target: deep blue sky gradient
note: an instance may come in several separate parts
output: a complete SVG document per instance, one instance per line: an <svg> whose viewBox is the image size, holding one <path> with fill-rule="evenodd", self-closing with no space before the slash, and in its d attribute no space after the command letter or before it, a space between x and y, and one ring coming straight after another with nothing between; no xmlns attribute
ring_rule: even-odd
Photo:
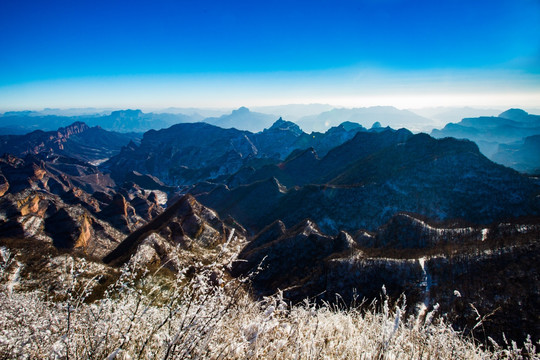
<svg viewBox="0 0 540 360"><path fill-rule="evenodd" d="M526 77L530 75L534 86L540 71L540 0L431 0L407 1L403 0L311 1L119 1L115 0L101 1L47 1L3 0L0 4L0 87L6 90L11 86L43 81L102 77L170 75L208 76L229 74L242 75L371 68L401 73L449 69L453 72L479 70L491 71L510 70Z"/></svg>

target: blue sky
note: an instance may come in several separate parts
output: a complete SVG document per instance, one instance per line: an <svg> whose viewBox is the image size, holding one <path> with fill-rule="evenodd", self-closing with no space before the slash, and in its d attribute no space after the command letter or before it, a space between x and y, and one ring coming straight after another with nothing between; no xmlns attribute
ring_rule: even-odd
<svg viewBox="0 0 540 360"><path fill-rule="evenodd" d="M383 105L410 106L453 105L491 105L506 101L509 105L540 106L540 2L536 0L509 0L475 1L449 0L265 1L41 1L5 0L0 3L0 109L95 106L121 107L228 106L323 102L346 106Z"/></svg>

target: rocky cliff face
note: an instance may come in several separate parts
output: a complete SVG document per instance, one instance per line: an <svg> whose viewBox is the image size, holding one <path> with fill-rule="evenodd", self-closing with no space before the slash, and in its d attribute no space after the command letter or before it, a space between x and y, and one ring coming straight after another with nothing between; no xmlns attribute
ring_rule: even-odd
<svg viewBox="0 0 540 360"><path fill-rule="evenodd" d="M66 249L97 258L109 251L125 236L108 223L98 218L82 206L78 205L65 204L58 196L40 191L25 190L16 194L7 194L0 201L0 230L3 238L34 238L60 249Z"/></svg>
<svg viewBox="0 0 540 360"><path fill-rule="evenodd" d="M278 159L282 159L289 155L293 150L298 148L295 143L304 132L295 124L289 121L285 121L280 117L271 127L259 133L252 134L253 141L258 150L267 157Z"/></svg>
<svg viewBox="0 0 540 360"><path fill-rule="evenodd" d="M38 155L28 155L22 158L7 154L0 158L0 172L7 180L10 185L10 192L15 193L29 187L35 189L42 189L57 194L69 192L69 189L80 188L90 193L97 191L110 191L115 185L111 178L98 170L98 168L87 163L74 159L61 156L50 156L42 154Z"/></svg>
<svg viewBox="0 0 540 360"><path fill-rule="evenodd" d="M177 271L184 266L190 266L190 261L194 261L197 253L203 254L198 257L204 258L223 250L224 247L237 247L245 241L245 230L233 221L229 222L221 220L214 211L203 206L195 200L192 196L186 195L170 206L161 214L156 217L147 224L134 231L128 236L112 251L103 258L104 262L115 265L126 263L133 255L141 262L157 266L162 265ZM184 256L173 256L181 252Z"/></svg>
<svg viewBox="0 0 540 360"><path fill-rule="evenodd" d="M32 237L46 242L57 248L73 250L94 257L102 257L128 234L160 214L163 210L155 192L147 191L134 185L117 188L114 182L95 167L78 160L56 156L40 156L28 155L23 159L10 155L6 155L0 159L0 175L5 181L4 192L0 198L0 221L1 237L6 238Z"/></svg>

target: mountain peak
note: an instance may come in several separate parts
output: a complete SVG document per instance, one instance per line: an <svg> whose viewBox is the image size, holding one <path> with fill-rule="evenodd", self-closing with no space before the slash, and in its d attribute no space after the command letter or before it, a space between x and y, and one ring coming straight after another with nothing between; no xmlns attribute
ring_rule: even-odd
<svg viewBox="0 0 540 360"><path fill-rule="evenodd" d="M271 124L276 117L273 115L254 112L247 108L242 106L229 114L225 114L218 117L209 117L203 120L205 122L223 128L234 128L240 130L244 130L252 132L258 132Z"/></svg>
<svg viewBox="0 0 540 360"><path fill-rule="evenodd" d="M64 136L68 137L71 135L81 133L91 128L85 123L80 121L77 121L68 126L64 127L58 129L58 133L60 133Z"/></svg>
<svg viewBox="0 0 540 360"><path fill-rule="evenodd" d="M355 122L348 121L344 121L346 122L342 122L339 126L338 124L338 128L341 128L345 130L345 131L349 131L354 130L363 129L363 127L362 125Z"/></svg>
<svg viewBox="0 0 540 360"><path fill-rule="evenodd" d="M232 111L232 114L246 114L250 112L250 110L246 107L243 106L237 109Z"/></svg>
<svg viewBox="0 0 540 360"><path fill-rule="evenodd" d="M281 116L279 119L274 122L274 124L267 130L286 130L291 131L296 134L299 135L303 133L303 132L300 127L296 124L290 121L283 120Z"/></svg>
<svg viewBox="0 0 540 360"><path fill-rule="evenodd" d="M510 108L512 109L507 110L502 113L498 115L498 117L513 120L520 120L528 116L529 114L525 111L521 109L514 108Z"/></svg>
<svg viewBox="0 0 540 360"><path fill-rule="evenodd" d="M120 110L111 112L111 117L118 117L122 118L127 117L131 118L132 117L140 117L144 114L143 113L140 109L131 110L133 109L127 109L125 110Z"/></svg>

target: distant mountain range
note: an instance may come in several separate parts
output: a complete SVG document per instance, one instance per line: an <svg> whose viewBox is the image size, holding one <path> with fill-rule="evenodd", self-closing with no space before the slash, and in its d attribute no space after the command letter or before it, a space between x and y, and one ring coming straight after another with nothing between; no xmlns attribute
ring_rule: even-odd
<svg viewBox="0 0 540 360"><path fill-rule="evenodd" d="M359 123L366 127L371 127L373 123L378 122L385 126L390 126L396 128L413 126L413 130L417 131L430 126L430 120L417 115L411 112L390 107L379 107L348 109L333 109L328 105L314 105L296 105L265 107L259 107L264 113L250 111L247 107L242 107L229 113L199 109L167 109L171 112L157 113L145 113L140 110L121 110L108 113L100 112L87 109L80 114L76 114L75 110L69 111L43 111L37 112L31 111L7 112L0 116L0 134L23 134L37 129L48 131L67 126L77 121L84 122L90 126L99 126L107 130L119 132L143 132L153 129L166 128L178 123L195 122L203 121L207 123L225 128L232 128L254 132L258 132L270 127L277 118L282 117L288 120L293 119L302 127L309 131L326 132L329 128L337 126L344 122L352 122ZM199 114L210 114L221 113L221 116L203 116ZM312 114L307 116L301 114Z"/></svg>
<svg viewBox="0 0 540 360"><path fill-rule="evenodd" d="M334 109L315 115L303 117L297 120L298 124L302 127L315 131L324 132L329 128L340 124L344 122L353 122L358 123L366 127L370 127L377 122L386 127L387 126L394 128L407 128L416 132L421 131L433 124L433 121L429 119L416 114L407 110L401 110L388 106L378 106L374 107L345 109L346 108Z"/></svg>
<svg viewBox="0 0 540 360"><path fill-rule="evenodd" d="M466 118L457 123L450 123L440 130L432 130L432 136L439 138L446 137L465 138L476 142L483 154L495 161L520 171L535 172L540 168L540 157L535 150L537 146L533 144L538 140L533 137L528 140L525 146L525 138L535 135L540 135L540 115L532 115L520 109L510 109L496 116L471 118Z"/></svg>
<svg viewBox="0 0 540 360"><path fill-rule="evenodd" d="M534 135L532 136L528 136L519 141L507 144L500 144L496 153L492 157L493 161L513 168L519 171L534 174L540 174L540 135Z"/></svg>
<svg viewBox="0 0 540 360"><path fill-rule="evenodd" d="M272 125L276 118L274 115L253 112L245 107L240 107L239 109L233 110L231 114L225 115L218 117L210 117L205 119L203 122L224 128L234 128L240 130L244 130L253 132L257 132Z"/></svg>
<svg viewBox="0 0 540 360"><path fill-rule="evenodd" d="M511 109L496 116L461 117L465 115L495 114L496 110L491 109L455 108L442 108L402 110L387 106L345 109L322 104L298 105L289 105L256 107L260 112L251 111L245 107L223 114L227 110L186 108L171 108L162 113L145 113L140 110L124 110L108 112L104 109L46 109L42 111L21 111L7 112L0 116L0 134L11 135L23 135L35 130L54 131L61 127L67 127L76 122L83 122L91 126L98 126L106 130L125 133L143 133L149 130L166 128L181 123L203 122L223 128L235 129L256 133L270 128L277 118L283 114L290 117L315 140L309 140L303 136L304 145L294 147L300 149L312 146L317 150L318 156L322 156L338 143L329 141L329 131L334 131L342 124L373 128L379 127L406 128L415 132L430 130L432 136L437 138L448 137L464 138L476 142L481 152L490 159L523 172L536 173L540 167L540 161L534 152L534 137L525 141L525 138L540 134L539 115L531 115L520 109ZM458 122L450 122L441 129L433 129L444 120L463 119ZM206 117L215 114L223 115Z"/></svg>
<svg viewBox="0 0 540 360"><path fill-rule="evenodd" d="M328 104L316 104L297 104L279 105L273 106L269 105L265 106L256 106L250 107L255 111L267 114L274 114L278 116L294 122L297 122L299 118L306 116L315 115L319 114L323 112L332 110L335 107ZM307 130L316 131L313 129L305 129Z"/></svg>
<svg viewBox="0 0 540 360"><path fill-rule="evenodd" d="M457 107L434 107L430 108L409 109L408 110L433 121L433 128L438 128L452 122L456 122L464 118L478 117L483 116L496 116L501 113L501 110L485 108Z"/></svg>
<svg viewBox="0 0 540 360"><path fill-rule="evenodd" d="M36 130L49 131L53 131L60 127L65 127L70 125L75 122L83 122L90 126L99 126L109 131L142 133L151 129L168 127L177 123L199 121L203 119L200 115L196 115L143 113L141 110L122 110L120 111L114 111L109 114L99 114L68 116L58 115L42 115L41 113L23 112L16 112L6 113L0 117L0 134L24 134Z"/></svg>

